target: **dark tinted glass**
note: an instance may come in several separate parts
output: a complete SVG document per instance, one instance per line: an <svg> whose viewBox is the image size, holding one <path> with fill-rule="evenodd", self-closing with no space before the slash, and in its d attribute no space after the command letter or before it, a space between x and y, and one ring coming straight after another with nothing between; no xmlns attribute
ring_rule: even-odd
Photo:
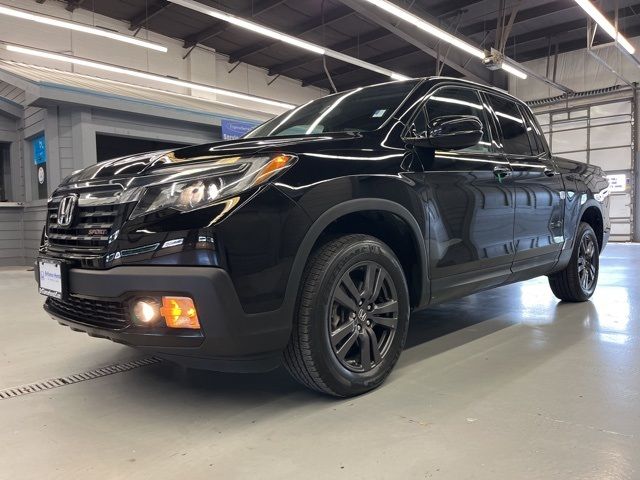
<svg viewBox="0 0 640 480"><path fill-rule="evenodd" d="M533 155L539 155L545 152L544 145L542 141L542 133L530 112L521 107L522 111L526 124L527 131L529 135L529 139Z"/></svg>
<svg viewBox="0 0 640 480"><path fill-rule="evenodd" d="M531 155L532 151L525 122L516 103L505 98L487 94L488 100L493 110L501 128L503 148L506 153L520 155Z"/></svg>
<svg viewBox="0 0 640 480"><path fill-rule="evenodd" d="M419 81L412 80L410 81L396 82L357 89L324 97L285 113L265 123L247 134L244 138L249 138L290 135L307 135L324 133L352 131L371 131L380 127L393 113Z"/></svg>
<svg viewBox="0 0 640 480"><path fill-rule="evenodd" d="M483 136L478 144L465 150L482 151L489 151L491 146L489 130L482 102L476 91L467 88L445 87L434 92L428 99L425 105L428 120L432 121L438 117L456 115L469 115L476 116L483 123Z"/></svg>

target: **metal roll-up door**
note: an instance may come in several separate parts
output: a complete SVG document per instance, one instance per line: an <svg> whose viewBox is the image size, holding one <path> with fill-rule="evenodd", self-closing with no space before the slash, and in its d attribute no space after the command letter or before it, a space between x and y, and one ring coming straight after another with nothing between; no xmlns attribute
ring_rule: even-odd
<svg viewBox="0 0 640 480"><path fill-rule="evenodd" d="M588 105L564 105L560 108L552 108L536 114L553 153L560 156L600 166L608 177L612 190L610 215L612 224L611 241L631 241L634 198L634 148L633 133L634 101L630 98L596 102Z"/></svg>

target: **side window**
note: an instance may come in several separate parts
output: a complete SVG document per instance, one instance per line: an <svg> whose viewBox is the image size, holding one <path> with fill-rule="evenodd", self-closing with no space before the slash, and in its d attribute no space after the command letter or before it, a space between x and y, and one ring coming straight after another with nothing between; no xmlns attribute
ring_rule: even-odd
<svg viewBox="0 0 640 480"><path fill-rule="evenodd" d="M521 110L525 119L530 142L533 154L537 156L546 152L542 138L544 137L540 129L531 112L527 110L521 106Z"/></svg>
<svg viewBox="0 0 640 480"><path fill-rule="evenodd" d="M502 142L505 153L517 155L532 155L532 149L530 143L526 125L521 113L516 103L505 98L496 96L491 94L487 94L488 101L500 126L502 134Z"/></svg>
<svg viewBox="0 0 640 480"><path fill-rule="evenodd" d="M449 87L445 87L435 91L427 100L425 104L426 115L429 121L442 116L459 115L472 115L478 117L483 125L483 136L478 144L464 150L473 151L482 151L486 152L491 150L491 143L489 129L485 113L485 109L477 92L469 88Z"/></svg>
<svg viewBox="0 0 640 480"><path fill-rule="evenodd" d="M413 133L418 134L426 131L428 127L427 126L428 123L424 109L424 106L419 110L412 123L412 127L411 129Z"/></svg>

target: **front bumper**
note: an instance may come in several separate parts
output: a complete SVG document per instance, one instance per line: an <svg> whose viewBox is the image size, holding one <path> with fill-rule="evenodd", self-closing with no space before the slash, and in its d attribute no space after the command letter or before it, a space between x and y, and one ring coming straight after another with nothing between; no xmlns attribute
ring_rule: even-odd
<svg viewBox="0 0 640 480"><path fill-rule="evenodd" d="M149 266L122 266L106 270L70 269L68 280L70 297L116 302L132 294L165 294L189 296L194 299L202 329L198 331L164 329L151 331L128 324L121 329L107 328L84 322L76 318L69 318L45 303L45 310L62 324L96 337L105 338L137 348L160 357L193 367L224 371L265 371L279 366L281 350L286 346L290 334L291 319L279 311L251 314L245 314L229 275L223 269L211 267Z"/></svg>

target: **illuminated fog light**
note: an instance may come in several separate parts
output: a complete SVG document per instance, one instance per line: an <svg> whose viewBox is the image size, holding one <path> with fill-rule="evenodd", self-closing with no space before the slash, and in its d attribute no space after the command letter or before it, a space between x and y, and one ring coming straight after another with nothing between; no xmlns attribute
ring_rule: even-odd
<svg viewBox="0 0 640 480"><path fill-rule="evenodd" d="M150 298L138 299L134 304L133 311L134 322L139 325L146 326L156 323L160 318L160 306L157 300Z"/></svg>
<svg viewBox="0 0 640 480"><path fill-rule="evenodd" d="M200 329L200 325L196 309L193 300L188 297L176 297L166 296L162 298L162 306L159 312L165 320L166 326L170 328L187 329Z"/></svg>

